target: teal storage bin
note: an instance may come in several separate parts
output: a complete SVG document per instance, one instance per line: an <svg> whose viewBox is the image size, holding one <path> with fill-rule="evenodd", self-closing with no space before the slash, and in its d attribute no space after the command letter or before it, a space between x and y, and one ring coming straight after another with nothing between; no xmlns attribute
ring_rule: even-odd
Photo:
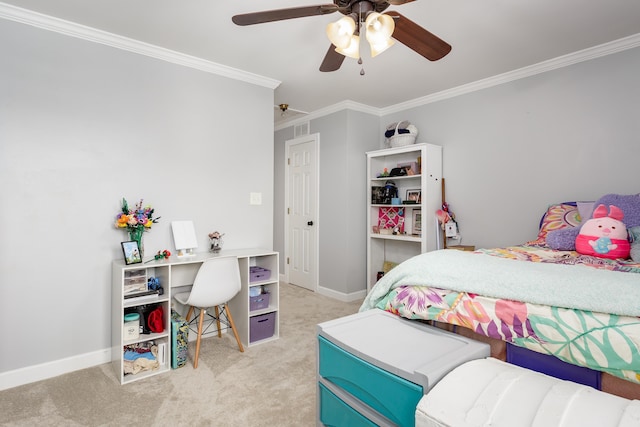
<svg viewBox="0 0 640 427"><path fill-rule="evenodd" d="M415 409L423 394L423 387L392 374L358 358L334 345L322 337L319 337L319 357L320 363L319 370L320 376L335 384L372 408L399 426L413 426L415 419Z"/></svg>
<svg viewBox="0 0 640 427"><path fill-rule="evenodd" d="M376 427L376 424L370 421L365 417L354 410L323 385L319 384L320 410L319 419L326 427L341 427L345 426L354 427Z"/></svg>

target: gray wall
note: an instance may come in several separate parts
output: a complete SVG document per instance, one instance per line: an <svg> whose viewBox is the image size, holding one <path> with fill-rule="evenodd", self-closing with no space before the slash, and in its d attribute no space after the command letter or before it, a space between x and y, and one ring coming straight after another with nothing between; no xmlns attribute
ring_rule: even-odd
<svg viewBox="0 0 640 427"><path fill-rule="evenodd" d="M366 203L366 161L365 152L378 147L376 127L379 118L369 114L349 110L345 110L311 121L310 126L311 133L320 133L320 194L319 219L322 225L322 233L319 243L319 287L345 296L362 290L361 284L366 282L366 269L362 268L366 265L366 219L364 207Z"/></svg>
<svg viewBox="0 0 640 427"><path fill-rule="evenodd" d="M111 285L110 261L122 258L120 245L126 234L112 226L122 197L133 203L140 197L154 206L161 219L145 237L147 255L166 248L174 250L169 226L172 220L193 219L201 251L206 251L207 233L216 230L226 233L225 248L272 247L273 229L273 90L260 87L5 20L0 20L0 160L1 201L0 220L0 323L5 326L0 351L0 373L73 357L95 354L98 359L110 353ZM263 205L249 206L249 192L262 192Z"/></svg>

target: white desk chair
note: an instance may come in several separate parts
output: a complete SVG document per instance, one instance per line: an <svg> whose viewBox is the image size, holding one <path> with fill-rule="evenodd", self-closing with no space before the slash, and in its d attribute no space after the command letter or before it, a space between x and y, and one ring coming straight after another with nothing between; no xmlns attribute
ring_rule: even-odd
<svg viewBox="0 0 640 427"><path fill-rule="evenodd" d="M195 278L191 291L175 294L174 298L181 304L190 306L186 317L188 323L195 307L199 310L199 314L193 321L198 320L198 325L194 368L197 368L202 334L204 317L208 314L211 318L215 319L219 337L221 337L221 322L232 329L240 351L244 350L227 304L241 289L241 283L238 262L235 257L213 258L203 262ZM207 312L209 307L215 307L215 316Z"/></svg>

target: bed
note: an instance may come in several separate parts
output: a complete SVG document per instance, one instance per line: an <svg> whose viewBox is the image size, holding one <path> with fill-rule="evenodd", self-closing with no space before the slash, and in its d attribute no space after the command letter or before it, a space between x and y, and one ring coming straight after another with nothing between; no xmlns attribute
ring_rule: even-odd
<svg viewBox="0 0 640 427"><path fill-rule="evenodd" d="M538 239L519 246L471 251L442 250L425 253L412 258L393 268L372 288L362 305L361 311L376 308L385 310L406 318L432 322L450 330L490 342L492 346L492 356L504 359L505 343L538 353L551 355L565 362L603 373L602 390L634 399L640 398L640 274L640 263L632 260L610 259L581 254L573 250L559 250L548 247L545 236L550 230L578 226L581 220L576 204L565 203L549 207L543 218Z"/></svg>

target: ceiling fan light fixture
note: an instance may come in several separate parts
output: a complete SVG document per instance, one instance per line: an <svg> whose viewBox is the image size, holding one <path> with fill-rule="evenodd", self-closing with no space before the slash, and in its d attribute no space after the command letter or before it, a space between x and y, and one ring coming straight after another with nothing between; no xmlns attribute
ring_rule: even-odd
<svg viewBox="0 0 640 427"><path fill-rule="evenodd" d="M360 37L354 34L350 39L349 45L345 48L336 47L335 51L345 56L356 59L360 59L359 47L360 41Z"/></svg>
<svg viewBox="0 0 640 427"><path fill-rule="evenodd" d="M370 47L371 57L375 57L386 50L390 47L395 43L395 41L391 39L389 39L385 42L374 44L370 43Z"/></svg>
<svg viewBox="0 0 640 427"><path fill-rule="evenodd" d="M376 12L372 12L367 17L365 21L366 37L367 41L371 44L379 44L390 40L395 28L395 24L393 19L391 16L382 14Z"/></svg>
<svg viewBox="0 0 640 427"><path fill-rule="evenodd" d="M335 22L327 24L326 33L332 44L339 48L343 49L348 48L352 41L351 39L356 29L356 23L352 17L348 16L344 16L344 17Z"/></svg>

